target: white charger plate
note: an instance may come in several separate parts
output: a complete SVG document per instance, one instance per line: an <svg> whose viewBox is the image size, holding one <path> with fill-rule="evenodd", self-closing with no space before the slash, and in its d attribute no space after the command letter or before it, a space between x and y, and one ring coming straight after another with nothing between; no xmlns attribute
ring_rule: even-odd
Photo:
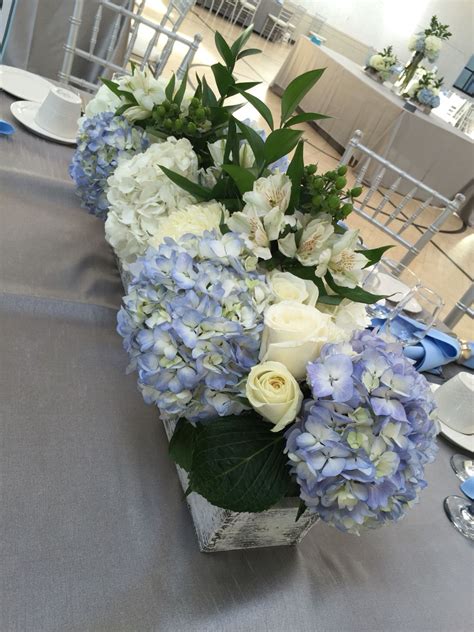
<svg viewBox="0 0 474 632"><path fill-rule="evenodd" d="M462 448L474 454L474 435L468 435L457 431L452 428L443 421L443 414L446 414L446 411L438 409L435 412L439 426L441 435L445 436L448 440ZM431 383L430 388L434 394L440 385Z"/></svg>
<svg viewBox="0 0 474 632"><path fill-rule="evenodd" d="M63 144L76 144L76 137L65 137L56 135L41 127L35 122L35 117L40 105L42 104L28 101L18 101L11 104L10 109L13 116L21 123L36 134L44 138Z"/></svg>
<svg viewBox="0 0 474 632"><path fill-rule="evenodd" d="M53 84L41 77L25 70L5 65L0 65L0 88L12 95L24 100L32 101L40 103L43 102Z"/></svg>

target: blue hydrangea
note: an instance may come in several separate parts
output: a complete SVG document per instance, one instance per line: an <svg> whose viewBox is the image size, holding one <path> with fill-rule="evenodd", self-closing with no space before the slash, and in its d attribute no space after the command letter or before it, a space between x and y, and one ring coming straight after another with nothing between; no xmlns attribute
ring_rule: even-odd
<svg viewBox="0 0 474 632"><path fill-rule="evenodd" d="M80 126L77 142L77 148L73 156L72 162L69 168L69 173L76 185L76 191L81 199L81 206L98 217L105 220L109 206L106 193L107 178L112 174L121 158L130 157L145 150L150 145L143 130L130 124L123 116L115 116L113 112L104 112L92 117L83 119Z"/></svg>
<svg viewBox="0 0 474 632"><path fill-rule="evenodd" d="M359 331L354 334L350 343L325 345L318 360L308 365L307 375L312 397L304 402L298 422L287 434L287 447L291 468L301 489L301 497L310 511L340 530L358 534L362 528L374 528L401 518L409 507L417 501L420 490L425 487L424 465L434 460L436 452L436 426L431 415L434 403L428 383L404 356L400 345L390 344L368 331Z"/></svg>
<svg viewBox="0 0 474 632"><path fill-rule="evenodd" d="M244 242L231 232L223 236L208 231L201 237L186 235L177 242L167 237L158 249L151 248L131 266L132 279L118 316L118 332L124 337L124 346L130 357L129 369L138 371L138 384L146 402L156 404L163 415L184 417L192 421L239 413L244 409L245 378L253 365L257 364L263 321L262 313L267 304L270 293L264 277L244 267Z"/></svg>
<svg viewBox="0 0 474 632"><path fill-rule="evenodd" d="M416 97L419 102L423 104L431 106L431 103L434 96L430 89L426 88L422 88L417 92Z"/></svg>

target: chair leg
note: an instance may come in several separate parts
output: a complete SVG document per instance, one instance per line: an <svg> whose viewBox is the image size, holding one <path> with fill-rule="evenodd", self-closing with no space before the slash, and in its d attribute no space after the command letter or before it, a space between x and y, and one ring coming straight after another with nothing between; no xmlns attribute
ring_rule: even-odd
<svg viewBox="0 0 474 632"><path fill-rule="evenodd" d="M264 48L265 48L268 42L272 36L276 26L276 23L273 23L273 25L270 30L267 36L265 41ZM269 18L267 18L267 22Z"/></svg>

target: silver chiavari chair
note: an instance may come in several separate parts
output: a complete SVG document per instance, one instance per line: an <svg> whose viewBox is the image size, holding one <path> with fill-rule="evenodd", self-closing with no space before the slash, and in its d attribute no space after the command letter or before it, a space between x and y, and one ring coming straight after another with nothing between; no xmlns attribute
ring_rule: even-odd
<svg viewBox="0 0 474 632"><path fill-rule="evenodd" d="M474 310L472 306L474 302L474 284L473 283L458 301L448 314L444 320L445 325L451 328L455 326L466 313L471 319L474 318Z"/></svg>
<svg viewBox="0 0 474 632"><path fill-rule="evenodd" d="M99 0L97 11L91 32L91 37L88 50L78 47L78 39L83 13L86 7L86 0L75 0L73 13L70 19L70 27L65 47L65 53L58 77L61 83L74 85L92 92L96 91L99 85L73 74L73 62L76 57L88 61L101 67L103 76L107 71L111 73L130 74L129 62L133 56L133 51L140 26L146 27L151 35L143 55L137 65L142 70L148 65L157 39L161 35L167 38L167 42L152 65L152 70L155 77L160 75L168 61L175 43L184 44L188 50L182 60L176 73L177 78L181 79L190 65L202 39L201 35L197 34L191 40L142 16L146 0L132 0L125 6L118 5L110 0ZM97 48L102 20L113 23L112 31L105 54L100 54ZM117 60L117 44L124 28L127 29L128 40L124 51Z"/></svg>
<svg viewBox="0 0 474 632"><path fill-rule="evenodd" d="M439 230L446 220L463 205L465 198L460 192L451 200L414 178L362 144L362 132L357 130L349 142L340 162L341 165L349 165L356 155L361 165L354 186L360 186L365 180L368 169L371 168L370 185L361 198L354 202L354 212L378 228L408 251L399 262L408 266ZM417 237L410 239L405 231L413 225L427 207L436 207L438 214L434 221L420 234L418 230L412 231ZM424 199L415 210L410 210L407 214L407 205L420 197ZM404 184L410 190L397 201L392 201ZM381 196L381 200L370 205L378 191ZM382 181L386 182L393 175L393 183L389 186L382 185Z"/></svg>

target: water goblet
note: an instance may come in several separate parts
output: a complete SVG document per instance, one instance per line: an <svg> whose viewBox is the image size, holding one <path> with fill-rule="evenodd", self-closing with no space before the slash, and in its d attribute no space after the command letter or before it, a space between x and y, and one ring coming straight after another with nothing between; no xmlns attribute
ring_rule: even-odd
<svg viewBox="0 0 474 632"><path fill-rule="evenodd" d="M384 328L384 332L393 338L397 339L404 347L417 344L421 339L425 337L434 324L444 304L443 300L435 291L423 286L419 286L411 291L393 310L388 313ZM420 311L416 315L416 321L407 318L405 312L410 312L409 303L414 304L415 300L419 307Z"/></svg>
<svg viewBox="0 0 474 632"><path fill-rule="evenodd" d="M386 318L389 312L394 309L397 303L404 299L417 288L420 286L420 280L411 270L404 265L396 261L389 258L383 258L369 270L367 275L362 282L363 289L374 294L384 294L388 297L366 307L368 315L372 318Z"/></svg>
<svg viewBox="0 0 474 632"><path fill-rule="evenodd" d="M451 457L450 462L452 468L456 475L460 480L464 482L470 477L474 477L474 460L468 458L460 454L456 454Z"/></svg>

